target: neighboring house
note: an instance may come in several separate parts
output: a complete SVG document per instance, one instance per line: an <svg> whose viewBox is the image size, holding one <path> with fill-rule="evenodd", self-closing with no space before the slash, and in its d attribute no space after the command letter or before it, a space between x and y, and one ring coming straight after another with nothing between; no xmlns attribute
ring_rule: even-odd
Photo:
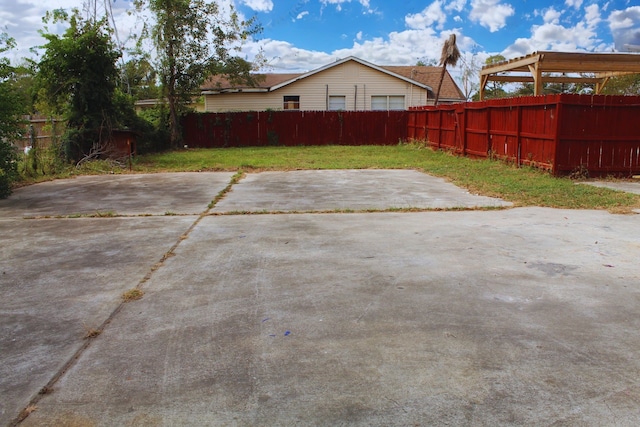
<svg viewBox="0 0 640 427"><path fill-rule="evenodd" d="M365 110L404 110L410 107L433 104L442 69L441 67L419 66L378 66L355 57L349 57L307 73L293 74L263 74L258 76L257 86L237 86L218 76L211 78L201 87L204 98L204 110L210 112L282 110L294 110L313 111L336 110L354 111ZM447 71L443 81L439 102L443 103L464 102L464 96Z"/></svg>

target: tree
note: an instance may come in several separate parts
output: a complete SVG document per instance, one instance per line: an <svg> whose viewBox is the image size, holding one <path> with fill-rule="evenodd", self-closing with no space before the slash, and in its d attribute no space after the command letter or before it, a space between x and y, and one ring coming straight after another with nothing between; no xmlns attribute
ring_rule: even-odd
<svg viewBox="0 0 640 427"><path fill-rule="evenodd" d="M203 0L134 0L139 11L146 5L155 17L155 23L152 27L150 33L156 52L158 64L156 68L159 75L163 97L168 103L170 138L173 146L178 146L181 140L179 117L207 77L218 74L225 75L232 81L241 81L251 84L254 80L251 73L254 69L254 65L231 54L238 50L244 41L261 30L254 20L241 21L232 6L228 13L222 10L216 2L207 2Z"/></svg>
<svg viewBox="0 0 640 427"><path fill-rule="evenodd" d="M11 142L21 138L23 130L22 123L20 115L23 111L23 103L19 93L12 84L15 77L15 70L9 63L9 59L1 56L0 61L0 199L8 197L11 192L11 184L18 176L16 158L16 151ZM5 33L0 33L0 54L12 49L15 45L15 41Z"/></svg>
<svg viewBox="0 0 640 427"><path fill-rule="evenodd" d="M504 83L495 81L491 81L490 86L485 88L485 93L484 98L487 99L496 98L500 98L508 96L508 93L504 89ZM485 65L490 65L501 62L505 61L507 59L501 55L494 55L488 57L485 61Z"/></svg>
<svg viewBox="0 0 640 427"><path fill-rule="evenodd" d="M479 79L478 73L479 67L476 63L476 55L474 55L467 61L463 60L463 64L461 80L462 84L462 89L466 100L470 100L474 92L477 92L479 85L478 81Z"/></svg>
<svg viewBox="0 0 640 427"><path fill-rule="evenodd" d="M416 64L416 66L437 66L438 64L436 60L431 58L422 58L424 59L419 59Z"/></svg>
<svg viewBox="0 0 640 427"><path fill-rule="evenodd" d="M44 46L45 52L38 66L38 83L41 88L40 94L56 113L62 114L67 121L67 134L64 139L67 157L76 161L87 155L108 140L111 130L118 125L118 112L114 103L118 72L116 62L120 55L113 45L108 27L105 20L83 19L76 8L71 15L59 8L45 17L45 22L68 22L69 27L62 36L45 32L41 33L47 42Z"/></svg>
<svg viewBox="0 0 640 427"><path fill-rule="evenodd" d="M442 69L437 92L435 98L434 105L437 105L439 98L441 88L444 78L446 70L447 65L456 66L457 63L460 57L461 56L456 44L456 36L453 32L443 45L440 60L440 66L442 66Z"/></svg>
<svg viewBox="0 0 640 427"><path fill-rule="evenodd" d="M628 74L614 77L611 78L604 87L602 94L619 95L640 95L640 74Z"/></svg>
<svg viewBox="0 0 640 427"><path fill-rule="evenodd" d="M533 96L535 92L534 84L532 83L524 82L517 86L514 92L513 93L514 96Z"/></svg>
<svg viewBox="0 0 640 427"><path fill-rule="evenodd" d="M132 96L134 100L151 99L159 98L159 89L156 81L157 77L157 73L148 59L144 57L132 59L123 64L120 70L121 79L120 80L120 86L122 91Z"/></svg>

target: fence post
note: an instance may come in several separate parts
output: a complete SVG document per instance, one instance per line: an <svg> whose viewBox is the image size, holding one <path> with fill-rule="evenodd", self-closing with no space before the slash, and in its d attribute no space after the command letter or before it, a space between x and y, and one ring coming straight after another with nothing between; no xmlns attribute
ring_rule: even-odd
<svg viewBox="0 0 640 427"><path fill-rule="evenodd" d="M466 150L467 146L466 129L466 104L461 104L456 107L456 114L462 118L459 121L459 129L462 147L463 156L467 156Z"/></svg>
<svg viewBox="0 0 640 427"><path fill-rule="evenodd" d="M558 161L561 139L560 141L561 126L563 118L563 109L564 99L561 95L555 99L556 103L556 125L554 130L553 141L554 147L553 149L554 157L552 160L552 175L558 176L559 172L558 165Z"/></svg>
<svg viewBox="0 0 640 427"><path fill-rule="evenodd" d="M521 167L522 158L521 147L521 137L522 115L522 106L517 104L517 116L516 131L517 153L516 152L517 159L517 163L518 167Z"/></svg>
<svg viewBox="0 0 640 427"><path fill-rule="evenodd" d="M490 158L493 154L492 142L491 129L491 109L489 105L485 102L486 120L486 127L487 149L487 157L489 157Z"/></svg>
<svg viewBox="0 0 640 427"><path fill-rule="evenodd" d="M438 114L438 149L442 148L441 147L442 135L442 110L440 109L437 110Z"/></svg>

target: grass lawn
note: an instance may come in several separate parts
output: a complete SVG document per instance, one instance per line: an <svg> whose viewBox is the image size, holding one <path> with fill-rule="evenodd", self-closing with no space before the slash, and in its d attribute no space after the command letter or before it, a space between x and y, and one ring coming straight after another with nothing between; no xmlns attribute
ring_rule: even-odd
<svg viewBox="0 0 640 427"><path fill-rule="evenodd" d="M367 168L390 169L416 169L435 176L443 177L473 193L501 198L511 202L516 206L536 206L581 209L604 209L617 213L631 213L633 209L640 209L640 196L632 194L584 185L575 185L575 181L565 178L555 178L547 172L526 167L518 168L500 161L488 160L476 160L452 155L448 152L434 151L419 144L401 144L392 146L322 146L300 147L260 147L181 150L135 157L132 168L134 173L156 172L203 171L242 171L317 169L362 169ZM108 161L94 161L83 164L81 168L63 167L41 173L23 173L23 180L16 185L20 186L57 178L67 178L80 174L129 173L129 167L119 167ZM19 170L26 170L24 162L20 162Z"/></svg>
<svg viewBox="0 0 640 427"><path fill-rule="evenodd" d="M435 151L417 144L401 144L393 146L336 146L193 149L141 156L134 161L133 170L139 172L213 171L245 171L313 169L358 169L369 168L392 169L414 169L445 178L458 185L478 194L499 197L512 202L517 206L537 206L579 209L604 209L618 213L628 213L635 208L640 208L640 196L586 185L575 185L575 181L565 178L555 178L546 172L526 167L520 168L499 161L487 160L475 160L454 156L446 152Z"/></svg>

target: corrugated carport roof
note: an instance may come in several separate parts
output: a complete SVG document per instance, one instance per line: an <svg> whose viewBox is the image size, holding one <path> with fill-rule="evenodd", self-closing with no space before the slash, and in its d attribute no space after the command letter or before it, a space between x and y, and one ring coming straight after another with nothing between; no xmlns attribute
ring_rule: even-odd
<svg viewBox="0 0 640 427"><path fill-rule="evenodd" d="M480 72L480 100L484 98L484 90L488 81L509 82L534 82L535 95L542 94L542 85L547 82L558 83L596 83L596 93L600 93L610 77L626 74L640 73L640 55L625 53L587 53L538 51L525 56L489 65L484 66ZM562 75L550 75L542 73L562 73ZM579 73L587 73L593 76L584 76Z"/></svg>

